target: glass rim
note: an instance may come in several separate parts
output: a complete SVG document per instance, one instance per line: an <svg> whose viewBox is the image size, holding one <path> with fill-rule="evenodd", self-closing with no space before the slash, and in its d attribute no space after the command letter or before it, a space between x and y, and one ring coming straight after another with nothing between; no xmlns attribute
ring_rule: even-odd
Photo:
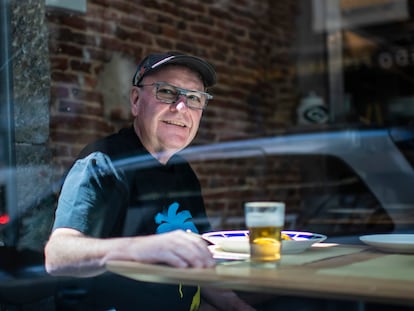
<svg viewBox="0 0 414 311"><path fill-rule="evenodd" d="M281 206L285 207L286 204L284 202L280 201L248 201L250 202L245 202L244 205L246 207L283 207Z"/></svg>

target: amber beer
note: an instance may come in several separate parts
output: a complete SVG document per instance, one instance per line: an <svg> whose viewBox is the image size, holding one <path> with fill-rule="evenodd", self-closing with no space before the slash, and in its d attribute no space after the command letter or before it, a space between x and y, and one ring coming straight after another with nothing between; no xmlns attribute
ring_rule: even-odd
<svg viewBox="0 0 414 311"><path fill-rule="evenodd" d="M281 257L281 232L283 228L285 209L285 204L281 202L247 202L245 205L246 224L249 230L250 258L253 265L265 267L276 267L280 261Z"/></svg>
<svg viewBox="0 0 414 311"><path fill-rule="evenodd" d="M282 227L277 227L273 226L263 227L257 226L259 227L248 227L250 233L249 236L251 251L251 261L256 262L272 262L279 261L281 256L280 254L281 242L281 233Z"/></svg>

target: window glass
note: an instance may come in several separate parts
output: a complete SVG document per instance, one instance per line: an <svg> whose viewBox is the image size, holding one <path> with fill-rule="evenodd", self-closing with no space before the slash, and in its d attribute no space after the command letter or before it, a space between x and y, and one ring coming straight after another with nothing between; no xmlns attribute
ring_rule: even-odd
<svg viewBox="0 0 414 311"><path fill-rule="evenodd" d="M104 5L93 1L79 7L59 7L57 3L36 1L22 4L7 0L1 10L7 27L1 38L8 48L2 56L2 88L10 93L2 102L1 203L2 229L6 222L19 231L17 238L26 247L41 248L48 234L61 179L84 145L130 124L128 97L134 67L145 53L157 50L175 49L197 54L210 60L218 69L219 83L209 91L215 96L204 113L201 127L193 145L205 145L259 138L308 133L313 131L329 133L339 130L361 131L371 129L390 131L391 140L384 136L384 143L388 144L412 166L412 132L411 41L410 36L411 6L409 1L352 2L298 1L293 4L252 3L249 8L233 3L218 5L199 4L187 10L194 20L185 22L184 13L172 5L168 5L169 11L178 13L176 21L155 4ZM247 194L246 199L269 196L273 199L288 200L288 212L296 215L304 201L302 189L312 180L323 180L340 171L331 161L345 162L340 156L332 157L312 151L309 156L318 158L319 169L306 172L307 182L303 181L302 171L307 160L299 161L297 157L277 158L259 152L246 163L247 159L235 159L231 152L222 157L228 157L214 176L206 176L214 171L193 163L201 180L209 213L220 218L240 212L241 201L223 204L211 199L213 193L229 194L226 187L234 187L233 197ZM130 15L131 8L158 12L158 23L146 16L139 24ZM224 34L210 27L208 33L202 30L214 21L219 25L226 24L212 12L225 14L228 18ZM335 191L343 192L341 200L346 200L346 192L360 192L361 187L340 186ZM376 194L365 192L373 197L365 203L354 198L360 205L378 206ZM186 37L166 36L167 32L177 32L181 26L185 31ZM268 181L269 162L280 169ZM38 221L42 223L38 228L43 233L33 234L30 223ZM397 126L409 134L402 138L392 132ZM363 172L358 171L344 179L360 179ZM357 182L368 190L372 187L367 180ZM209 8L210 15L199 13L201 8ZM413 203L410 197L400 204L406 206ZM378 18L380 12L387 12L386 19ZM236 22L238 18L251 22L243 24ZM190 40L198 43L191 46L184 45ZM270 22L272 16L280 21L275 24ZM351 172L356 169L345 160ZM297 190L286 190L294 183ZM345 208L338 200L337 209ZM372 153L384 151L373 147ZM306 147L300 155L306 158ZM378 166L377 171L389 168ZM234 54L238 48L243 53ZM332 189L324 185L320 189ZM238 226L244 226L239 218ZM354 148L356 158L359 151Z"/></svg>
<svg viewBox="0 0 414 311"><path fill-rule="evenodd" d="M63 179L85 145L131 125L130 89L137 64L150 52L178 51L203 57L213 64L217 72L218 83L205 91L214 96L202 112L200 128L193 142L181 155L188 160L200 182L205 206L212 230L246 229L243 213L243 202L254 200L286 201L286 229L308 231L327 235L329 239L348 237L357 243L359 235L375 233L414 233L414 87L413 83L414 59L414 2L401 0L377 0L219 1L183 0L178 3L171 1L83 0L78 1L6 0L0 4L0 243L1 251L23 252L43 268L43 251L52 229L56 207Z"/></svg>

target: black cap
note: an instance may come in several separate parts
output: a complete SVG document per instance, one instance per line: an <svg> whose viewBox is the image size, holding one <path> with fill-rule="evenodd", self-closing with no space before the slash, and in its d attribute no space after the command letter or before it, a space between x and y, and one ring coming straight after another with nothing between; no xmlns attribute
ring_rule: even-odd
<svg viewBox="0 0 414 311"><path fill-rule="evenodd" d="M212 65L204 60L200 58L193 56L179 53L175 52L166 52L168 53L156 54L151 54L146 57L138 66L133 78L132 83L134 86L138 85L145 76L159 68L168 64L173 64L182 65L188 67L193 70L199 73L202 78L205 87L210 87L216 83L216 73Z"/></svg>

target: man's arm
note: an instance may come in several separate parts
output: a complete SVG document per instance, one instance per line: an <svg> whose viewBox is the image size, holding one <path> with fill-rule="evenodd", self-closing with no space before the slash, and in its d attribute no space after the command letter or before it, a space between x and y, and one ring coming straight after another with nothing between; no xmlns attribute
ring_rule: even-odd
<svg viewBox="0 0 414 311"><path fill-rule="evenodd" d="M201 268L214 266L215 262L205 242L198 238L179 230L163 234L134 237L127 237L103 239L87 237L77 230L66 228L59 228L53 232L45 248L45 263L47 272L54 275L60 275L86 277L97 275L105 271L105 263L109 260L127 260L136 261L144 263L161 263L180 268L192 267Z"/></svg>

